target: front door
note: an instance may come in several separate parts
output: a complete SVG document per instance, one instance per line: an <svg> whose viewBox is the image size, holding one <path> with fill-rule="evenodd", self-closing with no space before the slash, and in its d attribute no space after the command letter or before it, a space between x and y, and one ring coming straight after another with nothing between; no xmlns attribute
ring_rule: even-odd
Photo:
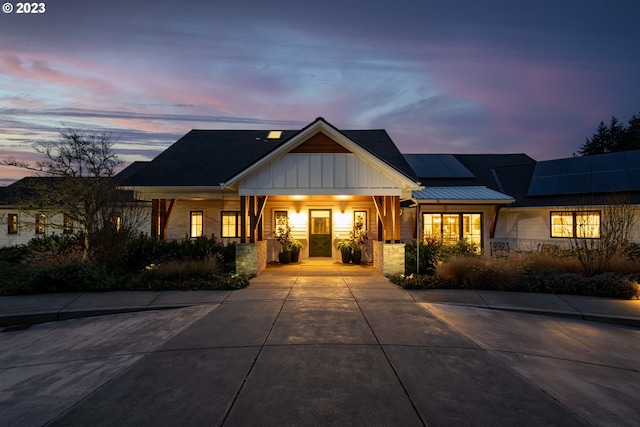
<svg viewBox="0 0 640 427"><path fill-rule="evenodd" d="M331 230L331 209L313 209L309 211L310 236L309 243L309 257L332 257Z"/></svg>

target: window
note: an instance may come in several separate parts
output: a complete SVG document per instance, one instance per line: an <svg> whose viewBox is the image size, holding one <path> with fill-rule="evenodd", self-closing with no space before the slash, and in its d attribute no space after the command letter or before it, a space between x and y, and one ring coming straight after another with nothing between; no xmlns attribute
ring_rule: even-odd
<svg viewBox="0 0 640 427"><path fill-rule="evenodd" d="M274 234L278 227L279 221L286 219L288 220L288 212L283 210L278 210L274 211L274 226L273 231L274 229Z"/></svg>
<svg viewBox="0 0 640 427"><path fill-rule="evenodd" d="M68 215L64 215L63 222L63 234L71 234L73 233L74 223L73 219L69 216Z"/></svg>
<svg viewBox="0 0 640 427"><path fill-rule="evenodd" d="M121 228L121 222L122 218L120 212L110 213L109 219L111 226L116 230L114 231L119 232Z"/></svg>
<svg viewBox="0 0 640 427"><path fill-rule="evenodd" d="M35 234L45 234L46 224L46 215L45 213L41 213L37 215L36 214L35 221L36 219Z"/></svg>
<svg viewBox="0 0 640 427"><path fill-rule="evenodd" d="M453 244L460 240L476 243L480 248L482 244L482 213L423 213L423 230L424 236L434 238L448 244Z"/></svg>
<svg viewBox="0 0 640 427"><path fill-rule="evenodd" d="M8 231L7 229L8 234L18 234L18 214L8 214L7 221L8 227Z"/></svg>
<svg viewBox="0 0 640 427"><path fill-rule="evenodd" d="M367 231L368 227L368 224L367 211L354 211L354 224L358 223L362 223L364 231Z"/></svg>
<svg viewBox="0 0 640 427"><path fill-rule="evenodd" d="M600 211L575 211L573 212L551 212L551 237L580 238L600 238Z"/></svg>
<svg viewBox="0 0 640 427"><path fill-rule="evenodd" d="M190 237L194 238L203 236L204 231L203 226L203 217L204 219L203 211L192 211L190 214L191 218L190 225Z"/></svg>
<svg viewBox="0 0 640 427"><path fill-rule="evenodd" d="M222 214L222 230L221 237L240 237L240 224L239 217L240 213L235 211L223 211Z"/></svg>

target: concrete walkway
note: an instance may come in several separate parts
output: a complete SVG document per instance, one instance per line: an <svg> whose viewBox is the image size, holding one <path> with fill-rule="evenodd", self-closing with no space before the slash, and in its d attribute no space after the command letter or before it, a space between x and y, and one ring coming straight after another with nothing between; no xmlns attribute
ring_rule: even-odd
<svg viewBox="0 0 640 427"><path fill-rule="evenodd" d="M370 267L308 262L295 265L270 267L246 289L230 292L186 292L79 294L0 298L3 319L35 320L53 316L57 319L142 310L147 312L95 318L94 325L110 324L83 334L83 341L109 332L115 341L120 330L129 337L123 354L115 342L99 344L111 356L102 358L91 345L68 334L69 343L51 341L57 358L49 360L45 350L31 348L34 332L46 336L46 325L0 335L0 382L13 384L0 392L9 403L0 407L7 418L0 425L187 425L537 425L633 425L640 417L640 372L636 367L640 346L640 331L634 328L523 313L533 311L570 317L629 322L640 319L640 302L506 293L433 291L407 292L392 284ZM57 363L106 363L116 357L118 365L90 382L93 367L81 371L85 389L65 393L63 388L75 386L73 369L31 375L29 369L54 369ZM172 311L184 323L178 327L165 319L171 311L147 311L159 308L197 306ZM162 315L162 335L149 328L152 318ZM16 395L18 389L31 403L26 409ZM36 361L15 365L20 358L38 357ZM65 322L46 324L64 329ZM137 347L136 338L147 343L145 347ZM43 399L38 413L36 396ZM124 325L133 320L139 329ZM82 323L73 323L79 334ZM53 333L61 340L64 333Z"/></svg>

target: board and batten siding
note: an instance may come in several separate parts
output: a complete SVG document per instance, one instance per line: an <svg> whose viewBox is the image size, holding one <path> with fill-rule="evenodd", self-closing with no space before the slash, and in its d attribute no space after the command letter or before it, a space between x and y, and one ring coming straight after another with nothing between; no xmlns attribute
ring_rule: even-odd
<svg viewBox="0 0 640 427"><path fill-rule="evenodd" d="M284 194L357 194L386 195L384 190L392 190L394 195L400 190L401 184L385 173L383 169L358 157L354 154L348 153L289 153L263 166L240 182L241 194L246 191L269 195Z"/></svg>

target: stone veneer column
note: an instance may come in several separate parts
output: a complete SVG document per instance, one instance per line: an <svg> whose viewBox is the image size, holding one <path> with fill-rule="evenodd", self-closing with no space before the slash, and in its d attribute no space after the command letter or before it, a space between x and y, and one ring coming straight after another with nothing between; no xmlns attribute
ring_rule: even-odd
<svg viewBox="0 0 640 427"><path fill-rule="evenodd" d="M380 272L385 275L404 274L405 264L405 243L395 243L391 244L378 241L373 241L373 259L374 267Z"/></svg>
<svg viewBox="0 0 640 427"><path fill-rule="evenodd" d="M250 277L256 276L266 269L267 249L267 241L259 241L255 243L241 243L236 245L236 273L246 275Z"/></svg>

